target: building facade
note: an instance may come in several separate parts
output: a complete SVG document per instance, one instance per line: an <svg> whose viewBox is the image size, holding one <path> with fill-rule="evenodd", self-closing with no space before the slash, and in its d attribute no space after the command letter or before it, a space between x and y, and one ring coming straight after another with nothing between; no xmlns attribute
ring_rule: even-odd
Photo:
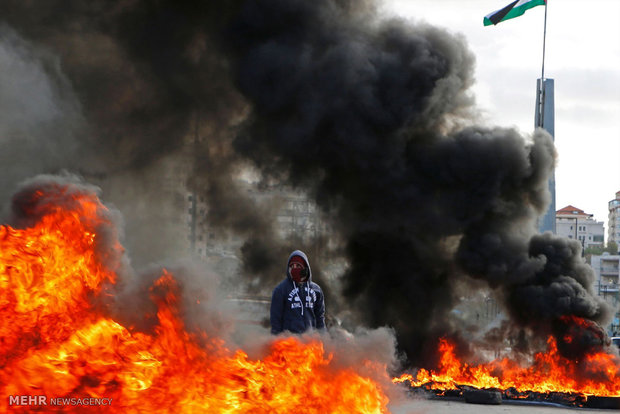
<svg viewBox="0 0 620 414"><path fill-rule="evenodd" d="M591 261L591 266L596 275L596 283L595 287L598 295L604 299L617 310L615 315L609 328L609 333L614 336L620 335L620 310L617 309L620 304L620 255L611 255L607 252L599 256L592 256Z"/></svg>
<svg viewBox="0 0 620 414"><path fill-rule="evenodd" d="M594 220L592 214L588 214L577 208L570 205L556 211L556 235L579 241L584 249L591 247L604 247L604 223Z"/></svg>
<svg viewBox="0 0 620 414"><path fill-rule="evenodd" d="M618 253L620 253L620 190L615 195L615 199L608 202L608 208L609 212L608 219L608 242L614 241L618 245Z"/></svg>
<svg viewBox="0 0 620 414"><path fill-rule="evenodd" d="M298 242L304 242L306 246L312 247L312 251L307 251L308 254L317 255L321 247L316 245L319 235L326 232L326 224L321 218L319 210L314 202L306 195L281 186L257 189L254 184L242 180L238 180L239 191L249 200L253 200L257 207L268 205L273 213L273 225L274 235L282 240L294 239ZM187 238L190 243L190 249L194 256L203 260L218 262L222 259L234 259L239 263L240 249L245 241L243 237L232 232L217 230L208 222L207 217L209 207L205 196L187 191L186 197L187 201L185 211L187 227Z"/></svg>

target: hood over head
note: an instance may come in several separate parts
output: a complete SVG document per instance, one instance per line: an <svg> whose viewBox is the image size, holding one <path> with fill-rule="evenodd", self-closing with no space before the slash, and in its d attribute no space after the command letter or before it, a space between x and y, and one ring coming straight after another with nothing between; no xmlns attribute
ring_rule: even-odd
<svg viewBox="0 0 620 414"><path fill-rule="evenodd" d="M308 258L304 252L300 250L294 250L290 255L287 261L286 270L287 279L292 280L294 279L290 273L289 267L291 262L294 257L298 257L302 258L305 263L305 266L308 270L308 277L307 282L311 282L312 278L312 274L311 269Z"/></svg>

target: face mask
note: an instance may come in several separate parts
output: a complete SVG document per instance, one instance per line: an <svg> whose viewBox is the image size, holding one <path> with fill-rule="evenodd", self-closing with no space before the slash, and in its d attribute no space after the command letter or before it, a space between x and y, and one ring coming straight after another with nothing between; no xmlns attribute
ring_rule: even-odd
<svg viewBox="0 0 620 414"><path fill-rule="evenodd" d="M308 279L309 273L309 272L307 268L291 268L290 271L292 277L295 282L304 282Z"/></svg>

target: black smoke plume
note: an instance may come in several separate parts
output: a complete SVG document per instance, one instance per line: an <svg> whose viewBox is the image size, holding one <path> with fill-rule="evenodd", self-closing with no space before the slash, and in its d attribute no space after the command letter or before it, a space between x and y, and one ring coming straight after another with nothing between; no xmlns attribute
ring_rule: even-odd
<svg viewBox="0 0 620 414"><path fill-rule="evenodd" d="M529 141L510 130L460 126L459 118L475 112L467 89L473 82L473 59L462 40L441 30L423 25L413 27L399 20L377 20L373 2L261 0L246 3L230 32L229 43L235 54L237 87L253 104L253 113L235 143L236 149L273 177L310 189L320 207L334 216L333 226L344 239L350 267L344 275L344 300L358 312L364 322L374 327L387 324L396 328L398 343L414 361L424 355L430 338L451 333L449 312L454 306L459 278L481 279L507 296L506 309L520 326L549 335L560 318L570 315L601 322L609 318L609 309L592 294L592 270L583 264L573 243L548 235L535 235L536 220L546 209L549 199L547 181L554 164L554 147L548 135L538 130Z"/></svg>
<svg viewBox="0 0 620 414"><path fill-rule="evenodd" d="M46 169L72 167L87 175L122 183L148 182L160 161L187 148L187 136L192 137L196 168L189 184L207 197L210 210L207 216L214 229L228 229L245 236L244 255L247 274L259 278L265 291L281 275L286 246L273 232L273 218L236 187L234 177L250 163L264 182L283 184L307 192L330 221L330 236L341 243L348 267L341 278L343 288L324 286L333 298L327 308L352 311L357 322L372 327L389 325L395 329L399 345L413 362L423 362L438 335L457 335L451 313L465 285L481 282L502 297L508 314L519 329L537 337L555 333L561 339L563 317L576 317L603 324L609 317L609 309L592 294L592 271L581 262L577 244L553 236L536 234L536 221L548 204L547 180L554 165L554 143L542 130L527 138L510 129L476 126L476 109L469 89L474 81L474 59L462 38L441 29L382 16L379 4L371 0L123 1L47 1L44 6L9 0L0 5L2 19L37 50L57 56L70 87L70 102L78 102L84 140L71 136L82 158L54 159ZM146 253L161 250L148 248L154 237L140 232L147 222L140 214L128 235L137 233ZM158 192L138 187L136 198ZM135 204L127 203L126 210L145 212ZM130 191L119 191L119 204Z"/></svg>
<svg viewBox="0 0 620 414"><path fill-rule="evenodd" d="M145 264L183 253L173 247L183 241L177 228L168 228L168 222L183 209L186 196L181 190L174 198L162 197L162 186L175 169L190 169L183 155L188 135L193 136L198 118L213 143L224 142L228 128L245 106L239 94L231 84L227 60L216 50L217 34L240 2L105 1L83 2L53 0L42 5L9 0L0 4L0 57L2 84L11 86L0 91L1 112L12 118L0 126L2 148L0 159L5 169L0 182L0 201L6 206L16 183L37 173L57 172L65 168L77 172L104 189L108 200L117 205L127 219L128 248L134 261ZM209 177L210 182L216 182L220 176L215 170Z"/></svg>

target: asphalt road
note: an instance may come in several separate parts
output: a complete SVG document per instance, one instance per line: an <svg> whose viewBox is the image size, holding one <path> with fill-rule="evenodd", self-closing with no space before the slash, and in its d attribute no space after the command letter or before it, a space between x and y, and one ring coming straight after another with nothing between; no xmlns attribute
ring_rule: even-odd
<svg viewBox="0 0 620 414"><path fill-rule="evenodd" d="M607 414L616 414L619 410L608 409L574 408L558 405L536 403L518 402L504 402L498 405L471 404L459 401L413 398L392 402L389 407L391 414L449 414L447 413L470 414L504 413L521 414L562 414L566 413L579 414L588 413Z"/></svg>

